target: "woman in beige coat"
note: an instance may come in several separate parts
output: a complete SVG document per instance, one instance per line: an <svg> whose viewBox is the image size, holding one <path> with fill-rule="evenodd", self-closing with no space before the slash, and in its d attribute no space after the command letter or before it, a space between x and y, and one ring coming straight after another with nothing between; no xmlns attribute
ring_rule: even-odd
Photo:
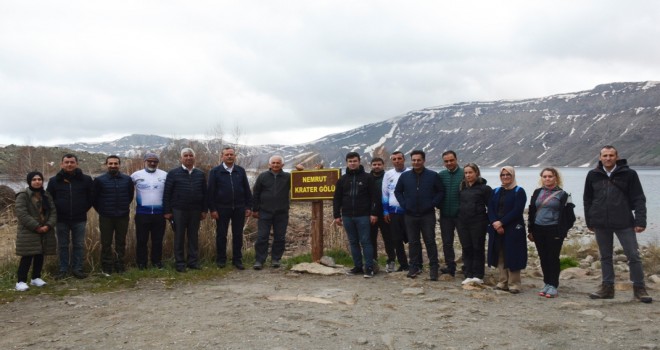
<svg viewBox="0 0 660 350"><path fill-rule="evenodd" d="M16 285L16 291L25 291L29 289L27 282L28 272L31 265L33 265L31 285L42 288L46 283L40 278L45 255L54 255L56 250L56 241L54 228L56 224L56 212L53 200L43 187L43 175L37 171L27 174L28 188L18 193L16 199L15 210L18 223L16 246L16 254L21 256L18 271L18 281Z"/></svg>

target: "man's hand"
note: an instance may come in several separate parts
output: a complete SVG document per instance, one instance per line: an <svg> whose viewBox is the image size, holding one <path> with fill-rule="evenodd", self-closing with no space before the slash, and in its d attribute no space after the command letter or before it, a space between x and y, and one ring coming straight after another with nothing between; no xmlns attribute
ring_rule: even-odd
<svg viewBox="0 0 660 350"><path fill-rule="evenodd" d="M340 216L339 218L335 218L334 221L334 223L338 225L342 225L342 220Z"/></svg>
<svg viewBox="0 0 660 350"><path fill-rule="evenodd" d="M645 227L635 226L637 227L634 227L635 232L637 233L641 233L645 231Z"/></svg>
<svg viewBox="0 0 660 350"><path fill-rule="evenodd" d="M252 217L258 219L259 217L259 212L257 211L253 211L252 213Z"/></svg>
<svg viewBox="0 0 660 350"><path fill-rule="evenodd" d="M217 211L212 211L211 213L211 217L215 220L218 220L219 219L219 215Z"/></svg>
<svg viewBox="0 0 660 350"><path fill-rule="evenodd" d="M164 214L164 218L168 220L171 220L173 216L173 214L171 213L167 213L169 214Z"/></svg>
<svg viewBox="0 0 660 350"><path fill-rule="evenodd" d="M378 217L373 215L370 216L370 221L371 225L373 225L377 223L378 219Z"/></svg>
<svg viewBox="0 0 660 350"><path fill-rule="evenodd" d="M385 216L383 217L385 222L389 224L390 224L390 216L388 213L387 215L383 215Z"/></svg>
<svg viewBox="0 0 660 350"><path fill-rule="evenodd" d="M249 209L246 209L245 212L245 217L250 217L252 213L253 212Z"/></svg>

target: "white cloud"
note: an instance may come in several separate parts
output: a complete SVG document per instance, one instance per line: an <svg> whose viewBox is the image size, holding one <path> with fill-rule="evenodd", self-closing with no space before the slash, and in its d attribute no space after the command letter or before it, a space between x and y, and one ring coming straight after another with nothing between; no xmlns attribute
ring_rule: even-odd
<svg viewBox="0 0 660 350"><path fill-rule="evenodd" d="M660 33L656 18L660 10L658 2L631 2L622 7L618 1L516 1L504 2L482 1L447 2L427 1L240 1L125 1L13 2L0 0L0 113L4 124L0 134L0 144L19 143L47 144L135 133L188 136L205 134L217 124L227 128L241 127L248 143L300 143L421 108L465 101L526 98L589 89L596 85L616 81L660 80L660 48L653 44Z"/></svg>

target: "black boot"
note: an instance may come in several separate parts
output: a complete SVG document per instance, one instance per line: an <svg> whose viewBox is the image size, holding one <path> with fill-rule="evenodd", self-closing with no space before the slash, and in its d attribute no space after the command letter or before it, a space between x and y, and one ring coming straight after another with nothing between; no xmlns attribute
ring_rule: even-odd
<svg viewBox="0 0 660 350"><path fill-rule="evenodd" d="M615 294L614 285L612 284L606 284L602 283L599 289L599 290L595 292L590 294L589 297L592 299L613 299Z"/></svg>
<svg viewBox="0 0 660 350"><path fill-rule="evenodd" d="M633 286L634 296L634 298L641 302L646 303L651 303L652 299L648 294L644 286Z"/></svg>

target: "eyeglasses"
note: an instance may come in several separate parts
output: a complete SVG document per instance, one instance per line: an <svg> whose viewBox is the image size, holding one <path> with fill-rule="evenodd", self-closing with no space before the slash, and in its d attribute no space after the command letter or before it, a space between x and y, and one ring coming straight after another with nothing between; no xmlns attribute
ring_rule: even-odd
<svg viewBox="0 0 660 350"><path fill-rule="evenodd" d="M157 160L148 160L145 162L150 163L157 164L160 162Z"/></svg>
<svg viewBox="0 0 660 350"><path fill-rule="evenodd" d="M511 177L512 175L507 173L504 173L500 174L500 177Z"/></svg>

